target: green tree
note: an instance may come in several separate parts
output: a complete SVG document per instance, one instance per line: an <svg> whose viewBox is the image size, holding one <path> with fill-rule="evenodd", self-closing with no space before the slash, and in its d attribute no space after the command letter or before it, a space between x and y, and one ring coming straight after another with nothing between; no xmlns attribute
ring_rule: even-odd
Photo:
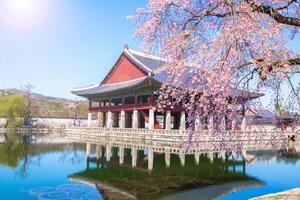
<svg viewBox="0 0 300 200"><path fill-rule="evenodd" d="M74 126L75 124L77 119L80 118L84 117L86 116L88 111L89 105L87 101L80 101L82 102L78 102L76 105L74 117Z"/></svg>
<svg viewBox="0 0 300 200"><path fill-rule="evenodd" d="M23 120L19 120L24 117L25 102L25 98L21 95L17 94L12 94L10 95L0 96L0 115L1 117L5 117L7 120L6 127L13 126L15 126L21 122Z"/></svg>
<svg viewBox="0 0 300 200"><path fill-rule="evenodd" d="M281 116L282 115L286 113L289 113L288 109L284 107L281 103L276 103L274 107L275 107L275 112L279 115Z"/></svg>

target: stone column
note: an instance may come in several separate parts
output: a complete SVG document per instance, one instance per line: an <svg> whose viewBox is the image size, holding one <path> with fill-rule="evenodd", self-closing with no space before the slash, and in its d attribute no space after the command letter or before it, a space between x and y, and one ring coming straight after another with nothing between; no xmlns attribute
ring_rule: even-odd
<svg viewBox="0 0 300 200"><path fill-rule="evenodd" d="M200 153L196 153L194 154L195 160L195 164L198 165L199 165L200 161Z"/></svg>
<svg viewBox="0 0 300 200"><path fill-rule="evenodd" d="M180 114L180 130L186 130L186 120L185 113L183 110Z"/></svg>
<svg viewBox="0 0 300 200"><path fill-rule="evenodd" d="M237 123L236 118L233 118L231 128L231 130L236 130Z"/></svg>
<svg viewBox="0 0 300 200"><path fill-rule="evenodd" d="M234 161L237 157L237 155L235 151L232 151L232 158Z"/></svg>
<svg viewBox="0 0 300 200"><path fill-rule="evenodd" d="M100 144L96 144L96 159L100 159L102 155L102 149Z"/></svg>
<svg viewBox="0 0 300 200"><path fill-rule="evenodd" d="M171 155L169 151L168 151L166 152L165 153L165 159L166 167L169 168L170 166L171 159Z"/></svg>
<svg viewBox="0 0 300 200"><path fill-rule="evenodd" d="M119 163L120 165L124 164L124 147L120 147L119 150Z"/></svg>
<svg viewBox="0 0 300 200"><path fill-rule="evenodd" d="M154 153L152 149L148 149L148 171L150 171L150 173L153 169L154 155Z"/></svg>
<svg viewBox="0 0 300 200"><path fill-rule="evenodd" d="M241 125L241 129L242 131L246 131L247 129L247 120L245 116L244 115Z"/></svg>
<svg viewBox="0 0 300 200"><path fill-rule="evenodd" d="M107 128L108 128L108 112L105 112L105 120L104 127Z"/></svg>
<svg viewBox="0 0 300 200"><path fill-rule="evenodd" d="M106 160L107 162L110 161L111 153L111 146L108 144L106 144L106 153L105 151L106 155Z"/></svg>
<svg viewBox="0 0 300 200"><path fill-rule="evenodd" d="M91 145L88 141L86 144L86 156L87 158L90 157L91 151Z"/></svg>
<svg viewBox="0 0 300 200"><path fill-rule="evenodd" d="M154 109L152 108L150 109L149 110L149 129L154 129L155 120Z"/></svg>
<svg viewBox="0 0 300 200"><path fill-rule="evenodd" d="M99 127L103 127L103 112L98 112L98 116L97 121L98 119L98 125Z"/></svg>
<svg viewBox="0 0 300 200"><path fill-rule="evenodd" d="M243 158L246 158L247 156L247 151L244 149L243 148L241 153Z"/></svg>
<svg viewBox="0 0 300 200"><path fill-rule="evenodd" d="M109 111L107 113L107 126L105 127L109 128L112 128L112 113L113 112Z"/></svg>
<svg viewBox="0 0 300 200"><path fill-rule="evenodd" d="M120 114L120 128L125 128L125 112L123 109Z"/></svg>
<svg viewBox="0 0 300 200"><path fill-rule="evenodd" d="M138 128L138 111L136 110L133 111L132 127L133 128L135 129Z"/></svg>
<svg viewBox="0 0 300 200"><path fill-rule="evenodd" d="M221 151L221 157L224 162L226 158L226 152L225 151Z"/></svg>
<svg viewBox="0 0 300 200"><path fill-rule="evenodd" d="M180 161L181 166L184 167L185 165L185 154L184 153L180 153L179 155Z"/></svg>
<svg viewBox="0 0 300 200"><path fill-rule="evenodd" d="M213 152L209 152L208 154L209 160L212 164L214 160L214 153Z"/></svg>
<svg viewBox="0 0 300 200"><path fill-rule="evenodd" d="M115 127L115 117L116 113L112 112L111 115L111 128Z"/></svg>
<svg viewBox="0 0 300 200"><path fill-rule="evenodd" d="M171 130L171 111L169 110L167 110L165 114L165 127L166 125L165 129L167 130Z"/></svg>
<svg viewBox="0 0 300 200"><path fill-rule="evenodd" d="M133 148L131 153L132 155L132 167L135 168L137 164L137 149L135 148Z"/></svg>
<svg viewBox="0 0 300 200"><path fill-rule="evenodd" d="M212 116L210 116L208 120L208 129L209 131L213 131L214 129L214 117Z"/></svg>
<svg viewBox="0 0 300 200"><path fill-rule="evenodd" d="M92 114L90 111L88 114L87 125L87 127L91 127L92 119Z"/></svg>

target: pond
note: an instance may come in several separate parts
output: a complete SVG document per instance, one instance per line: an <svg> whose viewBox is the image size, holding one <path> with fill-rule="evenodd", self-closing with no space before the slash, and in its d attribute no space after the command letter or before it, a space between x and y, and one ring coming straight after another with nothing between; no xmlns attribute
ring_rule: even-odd
<svg viewBox="0 0 300 200"><path fill-rule="evenodd" d="M24 200L39 199L101 199L106 196L112 195L117 199L130 199L130 195L136 196L140 199L182 199L189 200L218 198L223 199L245 199L273 192L277 192L300 186L300 159L298 155L292 154L284 155L272 152L251 152L253 158L250 163L240 158L235 160L230 159L230 155L225 161L217 158L212 162L204 155L200 157L199 165L196 165L193 157L187 155L185 167L181 167L179 158L171 155L171 166L166 169L164 155L155 154L153 173L149 174L147 170L147 152L138 151L137 166L133 169L131 165L131 149L125 149L124 165L119 166L117 149L113 149L111 160L107 163L104 158L97 160L93 158L86 160L85 149L85 144L70 143L68 144L31 144L27 145L21 144L8 146L0 143L0 173L1 199L20 199ZM108 191L107 186L112 186L125 192L125 196ZM243 188L236 190L232 193L232 188Z"/></svg>

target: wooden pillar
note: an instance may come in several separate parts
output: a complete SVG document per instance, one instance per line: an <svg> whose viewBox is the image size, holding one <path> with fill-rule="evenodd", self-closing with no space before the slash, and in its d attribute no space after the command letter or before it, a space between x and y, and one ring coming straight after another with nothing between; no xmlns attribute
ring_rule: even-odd
<svg viewBox="0 0 300 200"><path fill-rule="evenodd" d="M137 129L138 127L138 111L136 110L133 111L132 127L132 128Z"/></svg>
<svg viewBox="0 0 300 200"><path fill-rule="evenodd" d="M97 117L98 125L99 127L103 127L103 121L104 117L103 116L103 112L98 112L98 119Z"/></svg>
<svg viewBox="0 0 300 200"><path fill-rule="evenodd" d="M90 111L88 114L87 125L87 127L91 127L92 119L92 114Z"/></svg>
<svg viewBox="0 0 300 200"><path fill-rule="evenodd" d="M165 114L165 129L167 130L171 130L171 111L169 110L167 110Z"/></svg>
<svg viewBox="0 0 300 200"><path fill-rule="evenodd" d="M180 130L186 130L186 118L185 113L183 110L180 114Z"/></svg>
<svg viewBox="0 0 300 200"><path fill-rule="evenodd" d="M155 120L154 109L152 108L150 109L149 110L149 129L154 129Z"/></svg>
<svg viewBox="0 0 300 200"><path fill-rule="evenodd" d="M125 128L125 112L123 109L120 114L120 128Z"/></svg>

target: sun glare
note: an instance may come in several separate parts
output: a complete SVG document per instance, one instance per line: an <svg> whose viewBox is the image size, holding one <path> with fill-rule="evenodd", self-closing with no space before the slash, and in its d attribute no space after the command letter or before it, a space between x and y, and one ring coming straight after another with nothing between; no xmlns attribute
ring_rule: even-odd
<svg viewBox="0 0 300 200"><path fill-rule="evenodd" d="M26 26L35 24L41 20L47 12L49 4L49 0L0 0L0 17L5 21L15 25L22 26Z"/></svg>

